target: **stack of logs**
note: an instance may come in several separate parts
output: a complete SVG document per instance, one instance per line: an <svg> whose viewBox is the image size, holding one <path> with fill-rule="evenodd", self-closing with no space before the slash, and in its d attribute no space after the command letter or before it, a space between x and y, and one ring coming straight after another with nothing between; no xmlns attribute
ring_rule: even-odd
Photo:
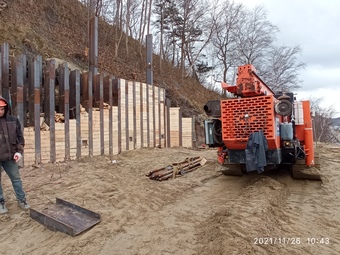
<svg viewBox="0 0 340 255"><path fill-rule="evenodd" d="M183 161L176 163L174 163L165 167L153 170L149 172L146 176L153 180L161 181L166 180L170 178L175 178L183 175L189 172L191 172L202 166L206 163L206 159L205 158L197 157L190 157L192 158L187 158Z"/></svg>

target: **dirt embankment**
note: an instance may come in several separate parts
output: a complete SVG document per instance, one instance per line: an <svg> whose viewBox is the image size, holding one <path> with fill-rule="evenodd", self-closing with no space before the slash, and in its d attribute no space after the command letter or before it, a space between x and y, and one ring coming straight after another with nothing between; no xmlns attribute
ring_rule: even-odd
<svg viewBox="0 0 340 255"><path fill-rule="evenodd" d="M340 218L338 211L340 204L340 160L335 160L340 153L340 148L322 145L320 149L323 178L323 182L296 180L292 179L288 172L272 172L264 175L252 174L241 177L234 177L221 175L216 159L216 150L204 150L198 151L181 148L161 149L146 149L124 152L116 157L117 163L113 164L106 157L99 157L66 163L44 165L38 169L22 169L23 182L32 208L39 209L55 202L56 197L78 204L101 214L102 222L75 238L59 232L53 232L31 219L27 212L23 212L17 207L8 177L2 173L3 188L10 214L0 216L0 254L177 254L322 254L337 254L340 249L340 233L338 229ZM202 156L208 160L206 165L182 177L161 182L150 180L145 175L149 171L192 156Z"/></svg>

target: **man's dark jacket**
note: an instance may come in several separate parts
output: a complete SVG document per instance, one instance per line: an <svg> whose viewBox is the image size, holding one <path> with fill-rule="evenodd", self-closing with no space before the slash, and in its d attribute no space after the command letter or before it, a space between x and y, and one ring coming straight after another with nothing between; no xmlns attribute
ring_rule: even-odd
<svg viewBox="0 0 340 255"><path fill-rule="evenodd" d="M25 142L21 128L20 120L15 116L9 115L8 113L9 109L8 102L4 98L0 96L0 100L4 100L7 104L5 107L5 114L0 119L0 161L5 161L12 160L15 153L18 152L22 154Z"/></svg>
<svg viewBox="0 0 340 255"><path fill-rule="evenodd" d="M245 152L246 156L246 168L247 172L254 171L252 170L257 170L258 174L264 171L264 167L267 165L266 160L266 152L268 149L268 145L267 140L262 130L259 130L261 131L251 133L249 136L247 143Z"/></svg>

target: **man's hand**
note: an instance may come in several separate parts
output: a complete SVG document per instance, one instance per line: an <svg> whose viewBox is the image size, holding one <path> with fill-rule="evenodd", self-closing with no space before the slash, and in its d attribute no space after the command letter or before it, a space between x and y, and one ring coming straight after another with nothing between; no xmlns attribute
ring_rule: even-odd
<svg viewBox="0 0 340 255"><path fill-rule="evenodd" d="M18 152L17 151L14 155L13 160L14 158L15 162L17 162L22 158L22 154Z"/></svg>

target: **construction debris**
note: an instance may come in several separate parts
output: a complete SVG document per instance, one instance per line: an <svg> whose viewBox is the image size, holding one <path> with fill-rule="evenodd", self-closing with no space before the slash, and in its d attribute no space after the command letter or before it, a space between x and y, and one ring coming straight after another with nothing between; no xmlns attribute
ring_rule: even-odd
<svg viewBox="0 0 340 255"><path fill-rule="evenodd" d="M198 157L190 157L192 158L187 158L183 161L175 163L172 164L165 167L153 170L149 172L146 176L153 180L161 181L166 180L172 177L173 178L179 177L189 172L191 172L202 166L208 161L204 158Z"/></svg>

